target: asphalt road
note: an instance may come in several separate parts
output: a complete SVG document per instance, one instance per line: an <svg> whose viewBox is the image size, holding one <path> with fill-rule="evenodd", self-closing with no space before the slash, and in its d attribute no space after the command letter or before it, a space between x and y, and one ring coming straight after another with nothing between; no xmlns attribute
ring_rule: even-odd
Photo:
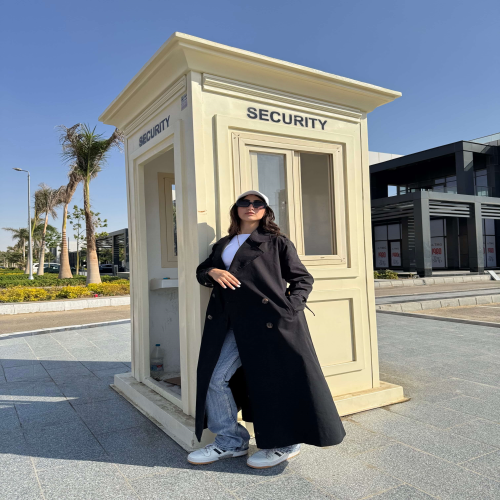
<svg viewBox="0 0 500 500"><path fill-rule="evenodd" d="M0 316L0 335L10 333L43 329L48 328L87 324L117 320L130 318L130 305L124 306L115 306L87 309L69 311L36 313L9 315L4 315Z"/></svg>

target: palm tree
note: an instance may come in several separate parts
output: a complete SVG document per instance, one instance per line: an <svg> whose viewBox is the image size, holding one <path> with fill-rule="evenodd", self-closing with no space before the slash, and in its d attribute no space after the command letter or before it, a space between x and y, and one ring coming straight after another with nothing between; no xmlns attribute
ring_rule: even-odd
<svg viewBox="0 0 500 500"><path fill-rule="evenodd" d="M102 134L96 134L95 128L91 130L88 125L77 124L70 128L61 125L61 141L63 152L63 158L75 165L74 169L82 178L84 185L84 205L86 224L87 254L87 284L101 282L98 266L98 259L96 249L95 234L90 202L90 181L95 178L106 162L110 151L114 146L120 149L124 139L122 134L117 128L108 139L104 139Z"/></svg>
<svg viewBox="0 0 500 500"><path fill-rule="evenodd" d="M78 185L82 180L81 176L75 168L75 165L71 165L69 174L68 175L68 185L60 187L61 195L61 199L64 204L62 227L62 236L61 251L59 277L60 279L67 278L72 278L72 274L69 259L66 228L67 224L68 209L69 203L70 203Z"/></svg>
<svg viewBox="0 0 500 500"><path fill-rule="evenodd" d="M37 275L44 275L45 244L45 239L49 216L50 216L54 219L57 218L57 213L55 210L62 202L61 200L60 189L53 189L43 183L39 184L40 188L35 193L35 205L38 205L39 212L41 215L45 214L44 225L41 240L39 258L39 265Z"/></svg>
<svg viewBox="0 0 500 500"><path fill-rule="evenodd" d="M29 233L28 229L24 228L14 229L16 228L3 228L3 229L12 233L13 240L17 241L16 246L19 250L22 250L23 258L22 260L23 264L26 262L26 243L29 238Z"/></svg>

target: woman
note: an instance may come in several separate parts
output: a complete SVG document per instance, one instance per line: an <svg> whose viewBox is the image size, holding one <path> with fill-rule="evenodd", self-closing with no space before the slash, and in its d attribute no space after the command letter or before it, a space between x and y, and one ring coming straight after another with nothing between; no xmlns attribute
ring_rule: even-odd
<svg viewBox="0 0 500 500"><path fill-rule="evenodd" d="M196 434L198 441L206 427L217 435L214 442L188 455L188 462L195 464L207 464L221 459L248 455L249 432L237 420L237 412L241 408L244 421L253 422L257 447L262 449L247 459L248 466L255 468L272 467L299 454L301 442L322 447L339 444L346 435L314 349L303 310L314 280L300 260L292 242L281 234L265 195L257 191L248 191L240 195L230 211L231 222L228 234L215 244L210 255L196 270L199 283L213 289L207 309L197 371Z"/></svg>

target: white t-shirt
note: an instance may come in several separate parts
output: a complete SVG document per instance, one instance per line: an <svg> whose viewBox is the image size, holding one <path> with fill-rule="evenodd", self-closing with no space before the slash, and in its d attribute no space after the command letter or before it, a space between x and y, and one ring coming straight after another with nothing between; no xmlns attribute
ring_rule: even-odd
<svg viewBox="0 0 500 500"><path fill-rule="evenodd" d="M226 270L228 270L236 253L238 249L246 240L251 234L238 234L232 238L223 251L222 255L222 259L226 267Z"/></svg>

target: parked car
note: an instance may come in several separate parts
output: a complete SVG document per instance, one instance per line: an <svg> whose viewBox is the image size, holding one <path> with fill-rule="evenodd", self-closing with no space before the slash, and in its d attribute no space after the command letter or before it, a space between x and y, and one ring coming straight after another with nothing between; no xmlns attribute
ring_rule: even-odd
<svg viewBox="0 0 500 500"><path fill-rule="evenodd" d="M113 274L113 270L114 266L113 264L100 264L99 266L99 270L100 274ZM126 268L122 267L124 266L118 265L118 271L120 272L124 272Z"/></svg>
<svg viewBox="0 0 500 500"><path fill-rule="evenodd" d="M61 264L55 263L45 263L44 266L44 273L59 273L60 265ZM38 273L39 263L35 263L33 266L33 273Z"/></svg>

